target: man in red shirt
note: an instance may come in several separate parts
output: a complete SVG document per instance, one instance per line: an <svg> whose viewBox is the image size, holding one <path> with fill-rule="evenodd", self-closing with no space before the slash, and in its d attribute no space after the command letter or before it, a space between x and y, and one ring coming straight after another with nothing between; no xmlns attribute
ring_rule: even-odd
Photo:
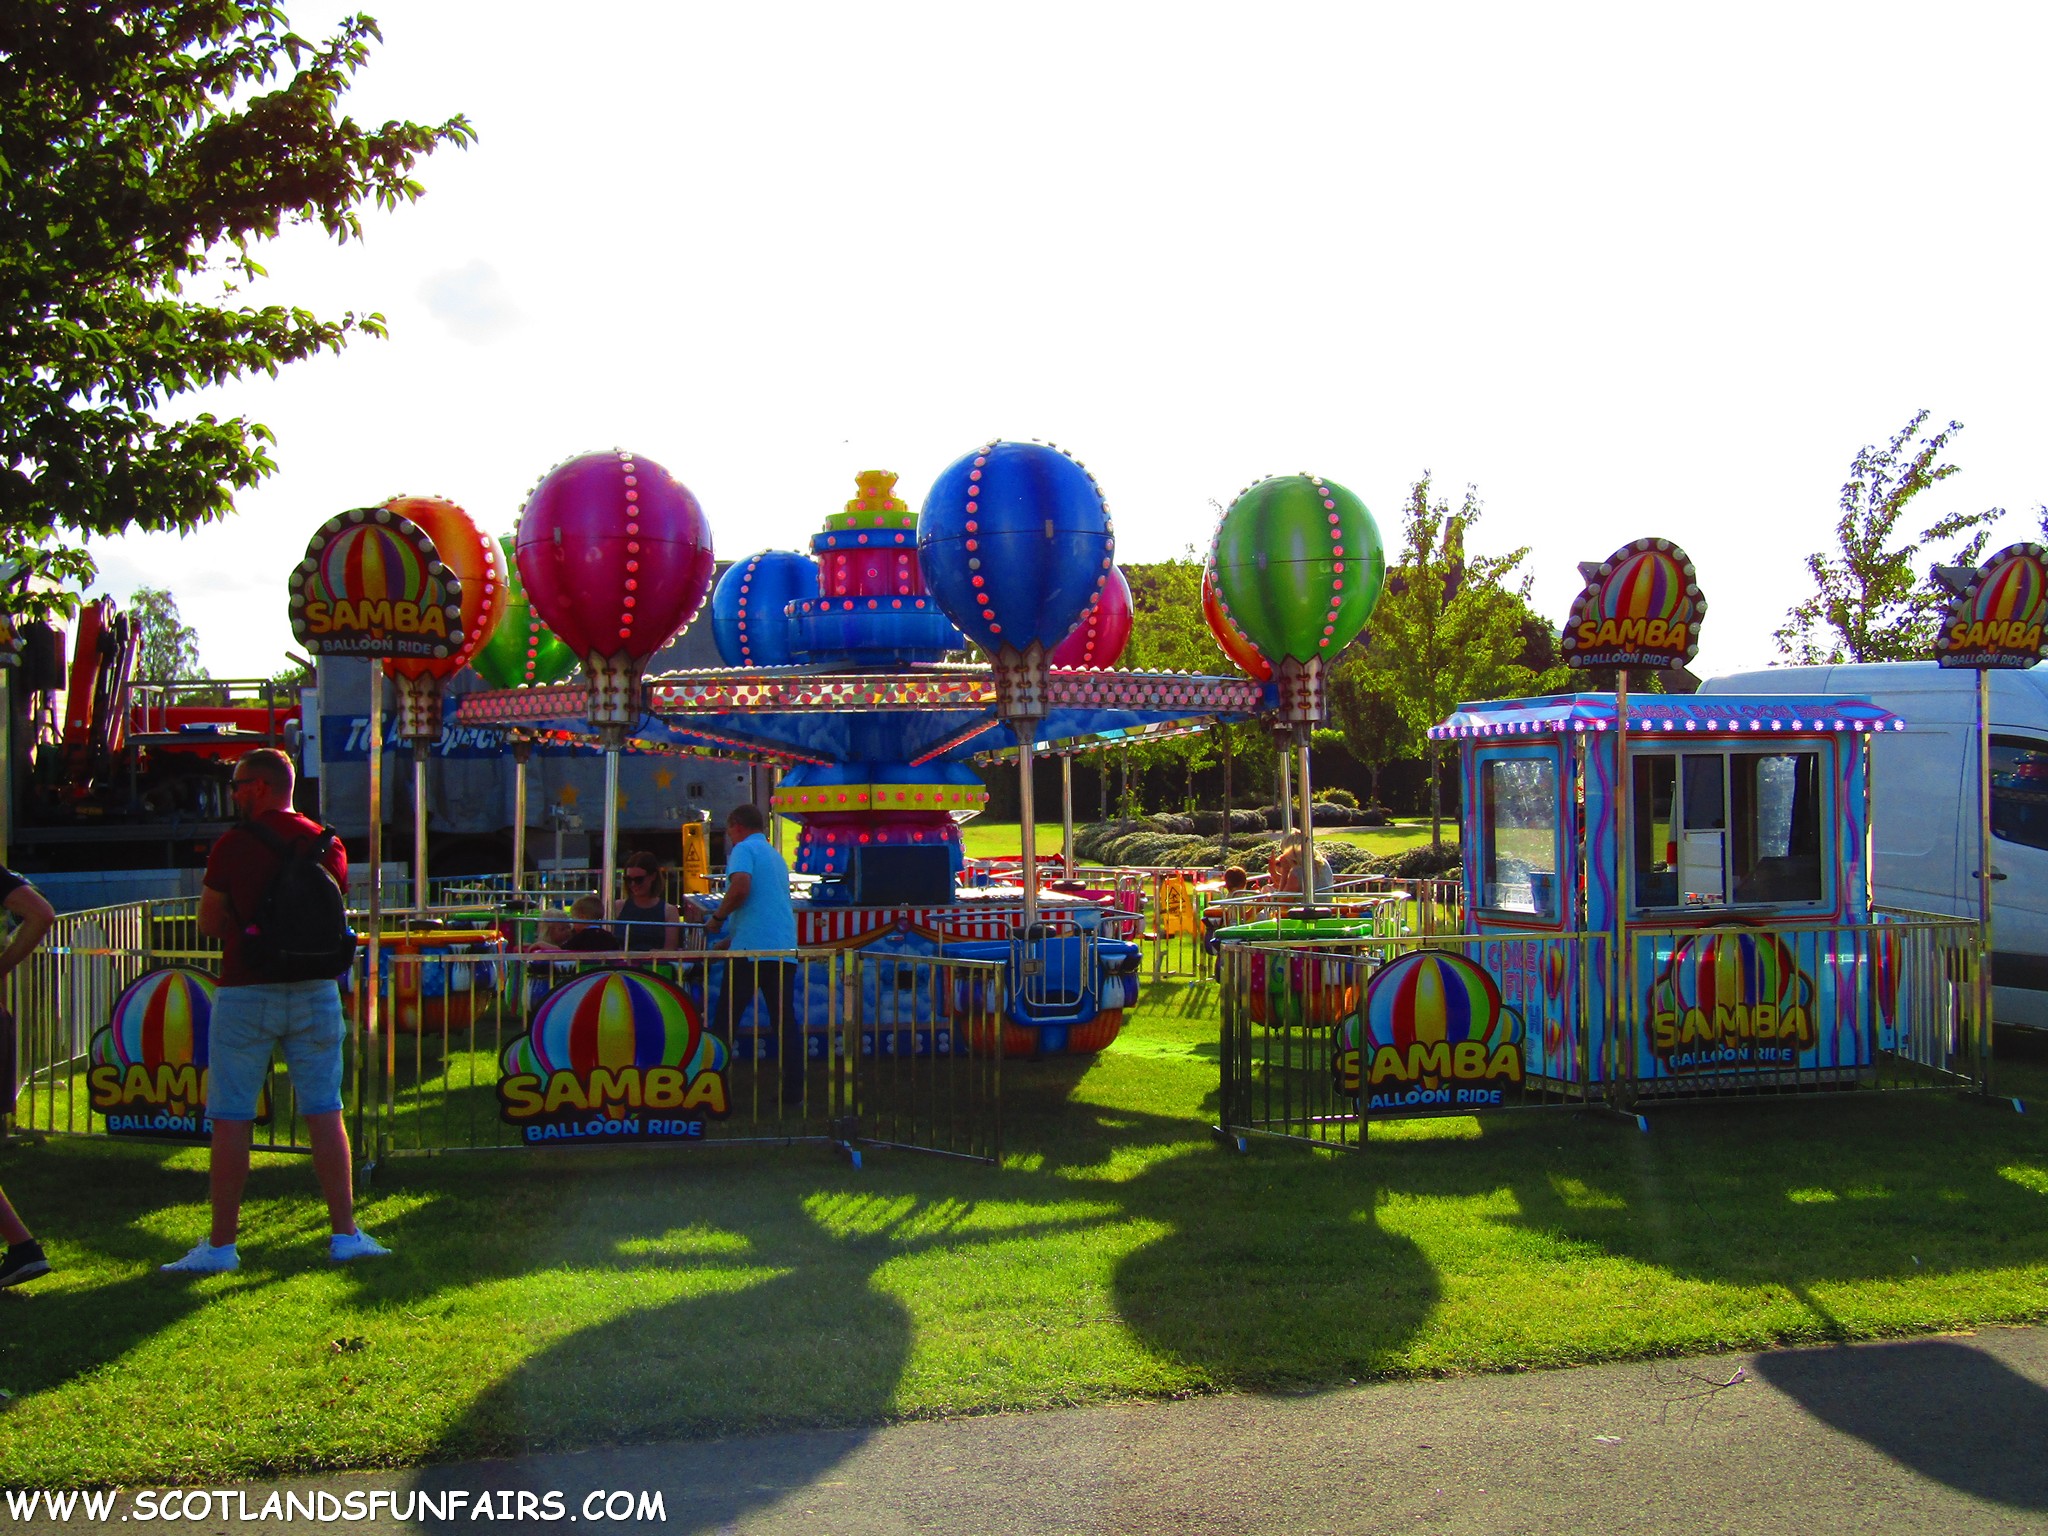
<svg viewBox="0 0 2048 1536"><path fill-rule="evenodd" d="M275 1049L282 1051L308 1135L317 1179L327 1203L332 1230L330 1257L339 1263L389 1252L357 1227L354 1219L351 1152L340 1097L345 1027L335 980L273 981L263 979L252 966L245 938L283 861L249 826L257 826L287 845L320 837L319 825L291 810L294 770L284 753L266 748L251 752L237 764L232 783L237 814L246 825L223 834L209 854L198 918L201 933L222 940L225 952L210 1021L208 1111L212 1123L210 1160L211 1228L209 1239L163 1269L173 1273L219 1273L239 1267L236 1239L259 1096ZM345 892L347 860L336 841L322 865Z"/></svg>

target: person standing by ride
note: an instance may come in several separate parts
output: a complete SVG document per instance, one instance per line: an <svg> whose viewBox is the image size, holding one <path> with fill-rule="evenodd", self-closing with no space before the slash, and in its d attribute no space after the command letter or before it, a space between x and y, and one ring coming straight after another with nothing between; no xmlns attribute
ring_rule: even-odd
<svg viewBox="0 0 2048 1536"><path fill-rule="evenodd" d="M17 925L4 950L0 950L0 980L13 972L39 944L55 920L54 909L35 887L7 868L0 866L0 905L15 918ZM0 1258L0 1288L11 1287L48 1273L51 1267L42 1248L5 1195L0 1190L0 1239L7 1244L4 1258Z"/></svg>
<svg viewBox="0 0 2048 1536"><path fill-rule="evenodd" d="M787 864L765 836L765 818L758 807L745 803L736 806L726 819L726 884L722 898L707 920L717 933L712 946L740 953L757 952L794 954L798 944ZM785 1107L802 1104L805 1084L805 1042L791 1001L798 968L793 960L733 960L726 965L724 1010L729 1035L759 993L770 1014L782 1066L781 1097Z"/></svg>
<svg viewBox="0 0 2048 1536"><path fill-rule="evenodd" d="M339 893L347 889L347 862L338 838L290 809L295 775L288 756L263 747L247 754L234 768L233 795L240 824L219 838L208 857L198 918L199 931L224 942L221 972L210 1020L208 1113L212 1123L209 1175L212 1220L209 1237L163 1271L199 1275L238 1268L236 1239L260 1092L270 1071L273 1049L281 1049L307 1130L316 1176L327 1205L331 1229L329 1255L336 1263L388 1254L389 1250L361 1231L354 1220L351 1153L340 1097L345 1029L336 979L348 962L338 958L326 979L268 980L270 937L260 928L291 860L318 849L318 865ZM352 935L334 941L352 948Z"/></svg>
<svg viewBox="0 0 2048 1536"><path fill-rule="evenodd" d="M676 907L665 900L660 862L652 853L640 852L627 858L624 873L626 892L612 913L612 924L621 933L625 951L672 951L681 948L681 917Z"/></svg>

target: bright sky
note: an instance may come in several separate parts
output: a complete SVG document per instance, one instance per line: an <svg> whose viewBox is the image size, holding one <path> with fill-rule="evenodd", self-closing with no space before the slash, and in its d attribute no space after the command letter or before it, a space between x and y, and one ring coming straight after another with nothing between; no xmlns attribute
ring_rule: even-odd
<svg viewBox="0 0 2048 1536"><path fill-rule="evenodd" d="M1710 607L1697 669L1706 675L1772 660L1770 631L1807 588L1801 558L1828 544L1849 459L1925 408L1967 424L1950 453L1965 471L1920 500L1924 513L2006 506L1996 545L2036 533L2048 486L2038 78L2048 11L2007 5L1618 6L628 3L576 7L367 0L386 36L347 104L359 119L471 117L481 141L423 164L428 195L340 248L307 231L272 246L255 300L386 314L392 336L207 395L195 408L251 414L277 431L279 472L225 525L98 546L105 591L169 585L217 677L268 674L289 647L284 578L326 516L403 491L453 496L491 532L511 532L527 490L562 457L619 445L664 463L706 506L721 558L803 543L869 466L894 469L912 506L948 462L992 436L1055 441L1088 463L1108 495L1123 560L1161 559L1207 541L1219 503L1261 475L1309 469L1351 486L1376 513L1393 558L1406 486L1426 468L1453 499L1472 480L1487 504L1475 547L1531 546L1537 606L1561 623L1586 561L1646 533L1675 538L1693 555ZM325 12L294 0L298 29L324 32Z"/></svg>

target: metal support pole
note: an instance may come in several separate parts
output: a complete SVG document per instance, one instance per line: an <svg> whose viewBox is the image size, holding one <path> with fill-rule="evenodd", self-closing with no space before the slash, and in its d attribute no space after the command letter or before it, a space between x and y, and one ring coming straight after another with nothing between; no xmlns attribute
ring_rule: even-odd
<svg viewBox="0 0 2048 1536"><path fill-rule="evenodd" d="M1300 829L1300 865L1303 906L1313 914L1315 902L1315 881L1310 756L1310 724L1302 723L1296 727L1299 774L1298 796Z"/></svg>
<svg viewBox="0 0 2048 1536"><path fill-rule="evenodd" d="M1634 1041L1629 1030L1633 1012L1633 989L1627 932L1632 893L1631 785L1628 746L1629 671L1625 667L1617 672L1615 735L1615 910L1613 916L1614 954L1609 968L1613 986L1608 1045L1608 1089L1611 1096L1625 1091L1622 1078L1624 1060L1631 1079L1635 1070Z"/></svg>
<svg viewBox="0 0 2048 1536"><path fill-rule="evenodd" d="M1231 836L1232 832L1231 820L1233 799L1232 790L1232 734L1228 726L1219 727L1222 735L1223 777L1223 820L1221 842L1222 864L1227 867L1230 863Z"/></svg>
<svg viewBox="0 0 2048 1536"><path fill-rule="evenodd" d="M427 745L423 740L412 743L414 819L414 859L415 879L413 907L418 911L425 912L430 904L430 885L428 853L427 762Z"/></svg>
<svg viewBox="0 0 2048 1536"><path fill-rule="evenodd" d="M370 661L367 798L369 874L368 925L366 975L362 985L364 1040L358 1061L382 1061L383 1084L375 1096L374 1130L371 1138L374 1158L380 1164L389 1153L390 1130L395 1106L395 1041L385 1039L380 1029L381 956L382 780L382 708L383 674L380 661ZM359 1087L359 1113L363 1099Z"/></svg>
<svg viewBox="0 0 2048 1536"><path fill-rule="evenodd" d="M513 752L515 765L513 830L512 881L511 895L516 899L523 891L528 813L528 765L531 754L531 743L522 740L514 743Z"/></svg>
<svg viewBox="0 0 2048 1536"><path fill-rule="evenodd" d="M1291 762L1288 738L1283 734L1277 738L1277 768L1280 808L1282 813L1281 832L1284 840L1291 840L1295 831L1293 805Z"/></svg>
<svg viewBox="0 0 2048 1536"><path fill-rule="evenodd" d="M1023 926L1026 937L1030 936L1038 921L1037 869L1035 852L1034 747L1035 720L1021 719L1013 722L1019 740L1019 801L1021 840L1023 898Z"/></svg>
<svg viewBox="0 0 2048 1536"><path fill-rule="evenodd" d="M1997 878L1992 863L1991 786L1990 671L1978 667L1976 697L1978 821L1978 1015L1971 1041L1973 1074L1977 1076L1980 1088L1988 1092L1989 1074L1985 1067L1993 1007L1991 960L1993 945L1993 881Z"/></svg>
<svg viewBox="0 0 2048 1536"><path fill-rule="evenodd" d="M599 893L608 915L614 898L618 821L618 779L621 748L609 745L605 754L605 777L602 846L602 882Z"/></svg>
<svg viewBox="0 0 2048 1536"><path fill-rule="evenodd" d="M779 766L769 767L768 820L771 844L778 853L782 853L783 819L774 808L784 770Z"/></svg>
<svg viewBox="0 0 2048 1536"><path fill-rule="evenodd" d="M1074 762L1071 753L1061 754L1063 822L1063 847L1064 879L1071 884L1075 877L1075 834L1072 767Z"/></svg>

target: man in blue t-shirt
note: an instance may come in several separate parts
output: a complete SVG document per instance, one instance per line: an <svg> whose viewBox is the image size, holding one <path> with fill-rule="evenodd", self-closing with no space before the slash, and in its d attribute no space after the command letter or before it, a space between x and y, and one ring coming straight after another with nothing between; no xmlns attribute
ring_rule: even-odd
<svg viewBox="0 0 2048 1536"><path fill-rule="evenodd" d="M805 1090L805 1044L799 1020L795 1019L791 996L796 978L797 929L791 903L789 869L779 852L766 840L764 814L751 803L735 807L726 820L726 882L723 897L707 918L716 935L713 947L762 958L736 959L726 965L723 1009L729 1037L759 992L772 1022L782 1069L781 1097L784 1107L802 1108Z"/></svg>

